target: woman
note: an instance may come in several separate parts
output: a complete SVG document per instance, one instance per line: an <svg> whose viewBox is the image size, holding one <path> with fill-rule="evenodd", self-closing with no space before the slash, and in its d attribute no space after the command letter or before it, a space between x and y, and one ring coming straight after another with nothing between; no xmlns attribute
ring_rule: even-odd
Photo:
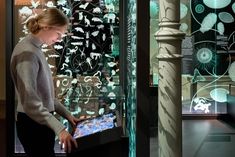
<svg viewBox="0 0 235 157"><path fill-rule="evenodd" d="M71 115L59 101L55 99L53 83L51 72L45 57L41 50L41 46L44 44L51 45L61 39L67 28L68 24L68 20L66 16L56 8L51 8L44 11L35 17L30 19L26 24L27 27L30 32L24 39L15 46L12 56L10 69L11 69L12 76L16 89L16 93L18 98L16 127L18 136L20 141L23 146L26 153L29 157L54 157L55 155L54 151L55 135L57 135L65 151L69 153L73 147L77 147L77 143L65 129L64 125L54 117L53 112L56 112L65 118L74 126L75 126L78 119Z"/></svg>

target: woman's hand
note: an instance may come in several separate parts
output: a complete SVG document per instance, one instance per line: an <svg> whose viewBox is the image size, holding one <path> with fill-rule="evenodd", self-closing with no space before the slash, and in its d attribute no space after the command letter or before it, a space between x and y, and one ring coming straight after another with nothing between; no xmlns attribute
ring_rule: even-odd
<svg viewBox="0 0 235 157"><path fill-rule="evenodd" d="M65 152L70 153L73 147L74 149L74 147L77 148L78 146L76 140L72 137L70 133L68 133L65 129L61 131L59 135L59 139L61 143L62 147L63 148Z"/></svg>
<svg viewBox="0 0 235 157"><path fill-rule="evenodd" d="M78 118L77 118L72 115L71 114L68 118L67 116L67 119L70 123L72 126L74 130L75 128L77 123L80 121L90 118L89 116L82 116Z"/></svg>
<svg viewBox="0 0 235 157"><path fill-rule="evenodd" d="M76 124L81 120L77 118L72 115L71 114L68 118L67 116L67 119L74 129L76 126Z"/></svg>

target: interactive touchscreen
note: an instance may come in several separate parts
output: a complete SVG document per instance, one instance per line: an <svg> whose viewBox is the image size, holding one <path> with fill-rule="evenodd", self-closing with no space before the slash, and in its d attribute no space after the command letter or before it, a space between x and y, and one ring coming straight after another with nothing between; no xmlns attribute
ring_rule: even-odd
<svg viewBox="0 0 235 157"><path fill-rule="evenodd" d="M116 119L116 115L113 113L109 113L101 116L90 119L87 119L78 123L74 132L73 137L76 138L82 137L85 136L99 132L116 127L117 127Z"/></svg>

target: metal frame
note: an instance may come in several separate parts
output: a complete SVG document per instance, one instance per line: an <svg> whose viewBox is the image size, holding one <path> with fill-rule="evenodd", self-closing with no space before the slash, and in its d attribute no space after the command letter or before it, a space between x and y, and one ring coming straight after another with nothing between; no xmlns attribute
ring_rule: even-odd
<svg viewBox="0 0 235 157"><path fill-rule="evenodd" d="M14 104L15 96L14 85L11 79L10 68L9 70L10 65L10 61L11 55L13 48L14 39L13 20L13 0L5 0L6 6L6 38L5 36L6 42L6 52L5 50L6 56L5 54L6 58L6 138L7 136L6 145L6 156L8 157L12 157L14 153L14 134L15 108L15 102Z"/></svg>
<svg viewBox="0 0 235 157"><path fill-rule="evenodd" d="M150 14L149 9L149 1L141 0L137 0L137 70L137 83L136 81L137 87L137 104L136 109L137 107L136 116L136 157L149 157L150 155L150 136L149 121L150 115L149 106L150 102L149 99L150 95L149 76L150 67L149 60L150 57L149 30L150 32L149 25Z"/></svg>

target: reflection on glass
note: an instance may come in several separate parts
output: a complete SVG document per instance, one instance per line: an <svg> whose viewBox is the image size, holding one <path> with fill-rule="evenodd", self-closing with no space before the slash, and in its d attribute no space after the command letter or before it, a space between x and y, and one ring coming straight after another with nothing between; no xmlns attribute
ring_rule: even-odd
<svg viewBox="0 0 235 157"><path fill-rule="evenodd" d="M150 86L157 86L158 84L158 62L157 58L158 52L157 54L158 48L157 42L154 35L157 31L159 28L158 24L159 24L158 20L159 12L159 5L158 0L150 0L150 5L149 3L150 11Z"/></svg>

